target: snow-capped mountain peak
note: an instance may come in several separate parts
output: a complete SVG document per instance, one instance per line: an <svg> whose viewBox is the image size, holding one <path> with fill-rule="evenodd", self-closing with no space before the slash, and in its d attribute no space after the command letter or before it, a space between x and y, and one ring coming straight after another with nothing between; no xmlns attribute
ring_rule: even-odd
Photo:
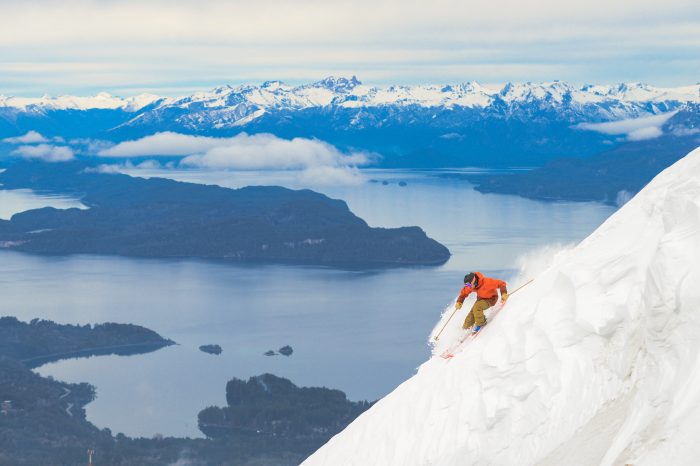
<svg viewBox="0 0 700 466"><path fill-rule="evenodd" d="M502 86L485 86L473 81L455 84L372 86L364 85L354 76L349 78L331 76L314 83L292 86L279 81L267 81L260 85L227 85L177 98L162 98L148 93L124 99L103 92L91 97L64 96L32 98L0 96L0 111L8 112L11 120L17 112L29 112L37 116L47 115L49 111L102 109L126 112L123 122L118 125L119 129L148 127L153 131L162 130L200 132L235 130L256 123L264 115L271 119L290 118L292 114L319 114L320 118L339 118L337 125L358 129L387 124L390 120L400 122L423 121L458 110L463 119L458 121L456 113L449 127L484 118L514 118L530 122L544 114L570 125L588 122L594 123L641 117L691 108L694 113L700 104L700 85L671 88L659 88L640 83L616 85L592 85L576 86L560 81L537 83L508 83Z"/></svg>
<svg viewBox="0 0 700 466"><path fill-rule="evenodd" d="M540 83L508 83L500 88L483 86L473 81L450 85L397 85L382 87L363 85L354 75L350 78L332 76L314 83L293 87L278 81L267 81L260 86L244 85L233 88L229 86L183 98L163 100L153 112L153 120L159 120L158 114L180 108L196 112L179 118L180 124L192 131L203 125L220 129L248 125L264 115L282 111L295 111L324 108L381 110L390 107L402 112L410 112L412 108L474 109L490 114L509 116L524 112L525 118L529 118L529 108L539 109L547 108L556 113L561 113L564 119L574 122L591 121L595 122L649 115L656 111L649 103L671 102L658 108L659 112L672 110L689 103L700 103L700 86L671 89L655 88L639 84L620 86L590 85L578 87L559 81ZM362 115L356 115L349 124L354 126L364 125Z"/></svg>
<svg viewBox="0 0 700 466"><path fill-rule="evenodd" d="M93 96L83 97L77 96L63 95L54 97L47 95L38 98L24 97L12 97L0 96L0 107L6 107L13 108L25 111L33 110L37 111L52 110L66 110L121 109L129 111L137 111L162 99L161 97L151 94L142 94L126 98L117 97L105 92L101 92Z"/></svg>
<svg viewBox="0 0 700 466"><path fill-rule="evenodd" d="M484 107L498 100L513 104L524 104L536 101L548 101L560 103L568 99L574 104L599 103L644 103L668 101L687 103L700 103L700 84L673 88L659 88L641 83L624 83L616 85L598 85L588 84L578 87L559 81L536 83L507 83L499 89L483 86L473 81L456 84L373 87L364 85L354 76L349 78L330 76L317 82L294 87L279 81L266 81L259 86L243 85L236 87L226 85L180 98L162 98L149 93L124 99L102 91L93 97L66 96L51 97L47 95L37 98L0 96L0 106L26 109L31 106L49 109L113 109L122 108L135 111L159 101L159 107L188 106L194 102L207 103L206 107L224 107L244 102L260 105L266 108L308 108L328 105L332 102L341 105L372 107L390 105L448 106L452 105Z"/></svg>
<svg viewBox="0 0 700 466"><path fill-rule="evenodd" d="M322 80L312 84L311 86L322 87L339 94L343 94L351 92L356 87L362 84L354 75L350 78L330 76Z"/></svg>
<svg viewBox="0 0 700 466"><path fill-rule="evenodd" d="M274 91L279 90L288 91L292 90L292 87L279 80L274 80L270 81L265 81L260 87L267 90Z"/></svg>

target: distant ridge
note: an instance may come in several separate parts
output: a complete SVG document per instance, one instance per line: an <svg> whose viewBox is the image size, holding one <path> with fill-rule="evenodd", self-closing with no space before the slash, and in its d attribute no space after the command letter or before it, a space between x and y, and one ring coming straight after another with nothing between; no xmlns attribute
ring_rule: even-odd
<svg viewBox="0 0 700 466"><path fill-rule="evenodd" d="M0 107L24 110L60 110L121 109L136 112L152 104L157 108L177 107L186 108L201 102L210 108L231 107L244 102L259 108L271 109L275 108L300 109L333 105L348 108L394 105L417 105L429 107L449 106L486 107L502 102L511 103L542 100L554 103L601 104L606 102L635 103L660 103L665 102L700 103L700 84L675 87L657 87L639 82L614 84L587 84L578 86L559 81L514 83L510 82L500 86L486 86L473 81L456 84L432 84L376 86L364 85L355 75L349 78L330 76L316 82L294 86L278 81L266 81L259 85L246 84L237 86L225 85L179 97L165 97L146 93L124 98L102 92L92 96L75 96L69 95L33 97L16 97L0 95Z"/></svg>
<svg viewBox="0 0 700 466"><path fill-rule="evenodd" d="M508 83L502 86L490 86L472 82L444 85L370 86L353 77L327 77L317 82L294 86L278 81L267 81L259 85L226 85L180 97L162 97L146 94L125 98L102 93L92 97L65 96L32 98L0 97L0 139L36 131L46 136L119 142L167 131L189 134L226 137L242 133L271 133L284 138L302 137L320 139L343 149L361 149L382 154L380 166L420 168L475 166L540 166L555 158L574 155L583 157L603 152L627 142L626 132L608 128L599 132L593 124L634 119L666 114L673 117L659 130L683 137L694 135L700 125L700 84L671 88L657 87L640 83L574 85L559 81L539 83Z"/></svg>

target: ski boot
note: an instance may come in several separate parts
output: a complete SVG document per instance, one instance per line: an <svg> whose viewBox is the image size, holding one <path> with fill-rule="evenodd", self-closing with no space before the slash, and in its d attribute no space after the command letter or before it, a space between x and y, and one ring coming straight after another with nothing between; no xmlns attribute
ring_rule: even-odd
<svg viewBox="0 0 700 466"><path fill-rule="evenodd" d="M478 333L487 323L486 319L483 325L477 325L475 324L472 328L472 335L474 335Z"/></svg>

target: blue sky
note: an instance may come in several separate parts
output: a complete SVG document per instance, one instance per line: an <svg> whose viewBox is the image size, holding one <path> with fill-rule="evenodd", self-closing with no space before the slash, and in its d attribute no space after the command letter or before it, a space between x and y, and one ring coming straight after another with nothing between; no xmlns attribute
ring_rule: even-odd
<svg viewBox="0 0 700 466"><path fill-rule="evenodd" d="M30 96L68 93L82 95L103 91L124 95L146 92L175 96L223 84L256 83L276 78L292 84L313 81L328 75L356 75L364 82L374 84L452 83L474 80L484 82L564 80L576 83L603 83L641 81L660 86L690 85L700 81L700 3L696 0L597 0L581 1L519 0L438 0L424 1L350 0L164 1L32 0L0 3L0 94Z"/></svg>

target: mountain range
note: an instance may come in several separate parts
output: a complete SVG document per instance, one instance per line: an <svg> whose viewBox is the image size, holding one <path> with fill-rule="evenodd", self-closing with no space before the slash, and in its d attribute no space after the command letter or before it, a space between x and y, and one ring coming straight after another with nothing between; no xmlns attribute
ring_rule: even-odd
<svg viewBox="0 0 700 466"><path fill-rule="evenodd" d="M292 86L275 80L256 85L223 86L181 97L160 97L149 93L123 99L103 92L91 98L70 96L30 98L0 96L0 138L17 136L33 130L50 137L97 139L118 142L165 131L212 136L230 136L242 133L271 133L283 138L304 137L321 139L344 149L363 149L381 154L381 167L430 167L520 165L539 166L552 159L568 155L586 156L603 152L650 133L635 133L626 126L610 127L599 124L660 116L661 120L648 123L658 131L684 137L697 134L700 118L700 84L673 88L655 87L641 83L577 86L558 81L542 83L511 83L495 86L469 82L455 85L367 86L354 77L330 77L314 83Z"/></svg>

